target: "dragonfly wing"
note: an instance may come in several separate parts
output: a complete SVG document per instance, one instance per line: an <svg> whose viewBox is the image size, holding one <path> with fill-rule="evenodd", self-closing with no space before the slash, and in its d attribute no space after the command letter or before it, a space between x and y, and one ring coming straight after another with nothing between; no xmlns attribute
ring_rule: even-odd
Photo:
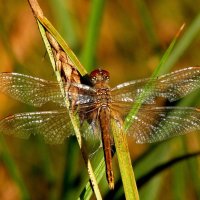
<svg viewBox="0 0 200 200"><path fill-rule="evenodd" d="M66 138L74 134L74 129L67 111L63 109L64 110L47 111L37 112L33 112L21 113L12 115L0 120L0 133L7 135L12 135L21 138L27 139L32 133L33 135L38 134L43 135L45 142L51 144L58 144L63 143ZM85 119L79 128L85 142L91 146L88 149L90 148L89 152L93 152L100 146L101 140L101 134L98 122L94 119L89 124Z"/></svg>
<svg viewBox="0 0 200 200"><path fill-rule="evenodd" d="M48 102L52 102L56 103L61 106L65 106L64 99L60 91L60 87L58 82L49 81L42 79L26 75L15 73L0 73L0 91L14 98L15 99L27 104L39 107ZM95 92L91 87L80 84L70 83L70 85L64 84L64 88L66 88L66 94L69 98L73 98L76 97L77 99L77 104L82 104L91 102L95 93ZM70 92L67 89L70 86L71 89ZM77 93L78 90L78 95Z"/></svg>
<svg viewBox="0 0 200 200"><path fill-rule="evenodd" d="M113 88L111 90L112 101L117 104L123 102L133 103L136 99L137 96L143 91L143 87L147 84L150 79L146 78L146 79L135 80L133 81L127 82L120 84ZM145 103L153 103L152 98L150 101L150 98L145 98Z"/></svg>
<svg viewBox="0 0 200 200"><path fill-rule="evenodd" d="M195 131L200 130L200 110L195 108L187 107L165 107L145 108L143 107L134 118L133 124L128 131L127 135L135 137L137 143L151 143L161 141L176 136L183 135L187 133Z"/></svg>
<svg viewBox="0 0 200 200"><path fill-rule="evenodd" d="M190 93L191 92L200 87L200 67L191 67L183 69L164 75L159 77L153 80L152 81L152 85L149 86L150 91L144 99L144 103L148 104L153 103L154 103L154 99L157 97L162 97L166 98L170 101L175 101ZM150 80L148 77L147 79L143 79L124 83L119 85L115 87L111 90L112 97L114 102L134 102L137 96L143 92L144 91L144 87Z"/></svg>
<svg viewBox="0 0 200 200"><path fill-rule="evenodd" d="M200 67L191 67L183 69L182 69L162 76L161 75L157 82L155 92L157 92L156 96L161 96L167 98L170 102L175 101L185 96L200 87Z"/></svg>
<svg viewBox="0 0 200 200"><path fill-rule="evenodd" d="M0 133L6 134L7 135L11 135L22 138L28 138L31 134L36 135L34 134L39 134L43 135L45 142L51 144L56 144L63 143L65 139L71 135L75 134L74 133L68 114L65 110L61 110L57 111L47 111L39 112L21 113L12 115L5 118L0 121Z"/></svg>
<svg viewBox="0 0 200 200"><path fill-rule="evenodd" d="M26 75L15 73L0 73L0 91L1 91L17 100L18 100L24 103L32 105L37 107L41 106L47 102L51 101L56 102L60 104L64 101L60 92L58 83L44 80L39 78L33 77Z"/></svg>
<svg viewBox="0 0 200 200"><path fill-rule="evenodd" d="M87 151L89 155L93 155L98 149L102 147L101 133L100 126L98 121L94 119L91 123L89 123L85 120L82 125L81 128L81 132L83 136L83 140L85 144Z"/></svg>

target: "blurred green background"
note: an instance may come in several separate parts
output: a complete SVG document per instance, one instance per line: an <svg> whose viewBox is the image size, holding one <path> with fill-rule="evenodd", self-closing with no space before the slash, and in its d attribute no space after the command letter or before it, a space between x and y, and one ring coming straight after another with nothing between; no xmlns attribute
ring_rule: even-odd
<svg viewBox="0 0 200 200"><path fill-rule="evenodd" d="M123 1L79 0L75 1L69 0L38 1L46 16L50 20L72 49L81 60L88 72L97 67L109 70L111 74L111 86L127 81L150 76L173 38L183 23L187 23L174 50L166 65L166 69L173 70L200 64L200 55L199 51L200 43L200 2L187 0L167 1L157 1L129 0ZM87 172L79 149L74 138L67 140L65 144L56 146L46 145L40 137L32 137L28 140L23 140L11 137L3 137L0 142L0 199L77 199L87 180ZM22 73L50 80L56 80L34 18L26 0L0 0L0 72L11 71ZM196 157L176 164L159 173L139 189L140 199L182 199L200 199L200 159ZM134 170L137 179L143 176L158 165L169 161L175 157L200 150L199 137L197 133L177 138L152 146L135 144L134 141L130 141L130 151L133 161ZM20 103L0 93L0 118L18 112L35 111L32 107ZM112 193L109 191L105 179L100 184L100 186L104 199L124 199L123 190L120 182ZM199 107L200 103L198 94L193 94L186 98L190 105ZM119 177L116 155L113 160L117 182ZM42 110L51 108L47 107Z"/></svg>

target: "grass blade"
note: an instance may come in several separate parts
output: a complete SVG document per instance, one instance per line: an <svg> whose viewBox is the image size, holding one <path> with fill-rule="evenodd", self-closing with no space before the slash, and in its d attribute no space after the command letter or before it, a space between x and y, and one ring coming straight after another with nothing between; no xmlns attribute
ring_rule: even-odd
<svg viewBox="0 0 200 200"><path fill-rule="evenodd" d="M96 49L97 45L98 37L101 25L102 17L104 9L105 0L94 0L93 2L92 0L91 10L88 27L86 35L85 44L81 54L81 60L85 67L86 65L87 69L91 71L93 68L94 62L94 58L96 53Z"/></svg>
<svg viewBox="0 0 200 200"><path fill-rule="evenodd" d="M125 195L127 200L139 200L139 196L135 179L134 173L132 169L132 165L130 156L129 152L128 147L126 136L122 131L117 125L115 121L112 121L111 126L112 124L112 128L115 145L117 154L118 161L123 184Z"/></svg>

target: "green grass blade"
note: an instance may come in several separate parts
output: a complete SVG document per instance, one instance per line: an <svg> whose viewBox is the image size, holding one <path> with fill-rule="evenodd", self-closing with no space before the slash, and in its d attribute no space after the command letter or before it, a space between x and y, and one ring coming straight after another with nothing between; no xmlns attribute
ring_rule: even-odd
<svg viewBox="0 0 200 200"><path fill-rule="evenodd" d="M134 172L133 172L131 160L128 148L128 144L127 141L126 136L118 126L114 120L113 119L111 123L113 134L116 150L119 166L123 184L124 190L125 195L127 200L139 200L139 196L135 179Z"/></svg>
<svg viewBox="0 0 200 200"><path fill-rule="evenodd" d="M102 17L104 9L105 0L93 0L91 3L91 12L90 14L88 27L86 35L85 44L81 54L81 60L84 66L86 66L87 69L91 71L93 68L94 63L94 59L96 52L97 43L100 29L101 25Z"/></svg>
<svg viewBox="0 0 200 200"><path fill-rule="evenodd" d="M186 163L178 163L178 164L172 167L171 166L172 176L172 183L171 187L172 193L173 198L176 199L186 200L187 199L183 191L186 191L187 187L186 182L186 174L187 168Z"/></svg>

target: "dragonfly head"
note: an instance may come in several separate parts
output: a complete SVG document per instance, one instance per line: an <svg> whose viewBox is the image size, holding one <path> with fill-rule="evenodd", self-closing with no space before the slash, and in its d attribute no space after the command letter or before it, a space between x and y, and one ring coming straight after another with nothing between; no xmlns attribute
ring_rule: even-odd
<svg viewBox="0 0 200 200"><path fill-rule="evenodd" d="M93 71L90 73L90 80L93 85L94 85L101 82L103 83L107 83L110 79L110 76L108 71L100 69L97 69Z"/></svg>

